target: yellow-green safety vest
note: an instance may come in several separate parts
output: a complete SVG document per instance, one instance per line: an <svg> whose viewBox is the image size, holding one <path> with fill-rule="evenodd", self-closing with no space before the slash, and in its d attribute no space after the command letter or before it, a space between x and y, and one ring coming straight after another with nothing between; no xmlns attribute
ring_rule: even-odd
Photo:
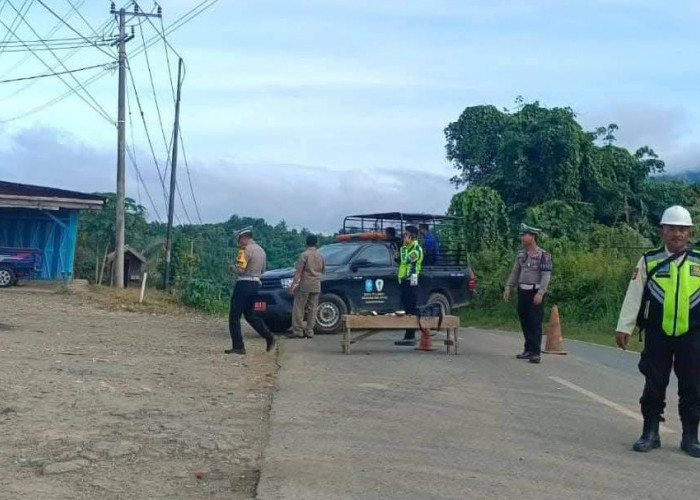
<svg viewBox="0 0 700 500"><path fill-rule="evenodd" d="M640 327L660 331L669 336L678 336L697 331L700 327L700 253L690 249L681 257L675 261L666 262L652 275L652 271L669 257L664 247L646 253L644 257L646 270L648 278L644 291L639 320Z"/></svg>
<svg viewBox="0 0 700 500"><path fill-rule="evenodd" d="M423 250L418 241L414 240L409 246L402 246L400 250L400 257L398 275L399 284L404 279L415 273L417 276L421 272L424 255Z"/></svg>

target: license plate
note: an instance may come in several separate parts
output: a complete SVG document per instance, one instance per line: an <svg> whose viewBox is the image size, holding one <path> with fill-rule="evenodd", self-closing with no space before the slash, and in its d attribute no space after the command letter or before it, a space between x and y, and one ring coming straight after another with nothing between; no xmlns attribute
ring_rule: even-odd
<svg viewBox="0 0 700 500"><path fill-rule="evenodd" d="M266 310L266 306L267 306L266 302L262 301L263 302L255 302L254 305L254 311L257 312L265 312Z"/></svg>

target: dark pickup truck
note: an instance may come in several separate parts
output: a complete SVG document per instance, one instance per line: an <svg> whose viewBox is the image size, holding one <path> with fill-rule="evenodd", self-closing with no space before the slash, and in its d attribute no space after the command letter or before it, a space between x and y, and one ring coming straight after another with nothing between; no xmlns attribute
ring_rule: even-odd
<svg viewBox="0 0 700 500"><path fill-rule="evenodd" d="M347 217L341 235L345 241L322 246L319 250L326 259L326 273L322 280L322 292L319 302L316 325L316 333L338 333L342 327L343 314L370 311L385 313L402 309L398 279L398 265L395 261L391 242L376 237L368 241L360 237L370 230L376 234L393 223L398 235L408 223L431 221L431 228L445 227L446 217L411 214L390 213ZM450 314L451 310L468 304L476 288L476 277L466 263L466 255L457 259L456 254L463 252L445 237L439 241L443 246L433 264L424 266L419 278L419 304L440 303L445 313ZM285 332L291 325L293 298L289 290L293 279L294 268L267 271L262 277L262 284L255 306L256 311L261 315L270 329L276 332ZM362 226L353 234L354 228L347 226L357 218L361 219ZM366 224L370 219L374 224Z"/></svg>
<svg viewBox="0 0 700 500"><path fill-rule="evenodd" d="M27 248L18 248L0 247L0 288L4 288L16 285L19 279L30 279L34 273L38 273L41 269L41 254L39 250Z"/></svg>

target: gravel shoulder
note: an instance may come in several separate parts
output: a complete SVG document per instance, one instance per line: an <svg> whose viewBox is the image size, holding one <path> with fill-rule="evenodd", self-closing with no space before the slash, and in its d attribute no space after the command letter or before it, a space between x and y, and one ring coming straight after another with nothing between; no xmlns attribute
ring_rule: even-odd
<svg viewBox="0 0 700 500"><path fill-rule="evenodd" d="M0 499L188 498L253 498L258 482L261 451L267 430L267 416L275 383L276 353L264 353L264 340L247 334L248 355L242 358L222 354L229 343L226 321L159 307L159 313L129 312L130 306L108 307L110 300L96 300L95 292L63 293L14 289L0 292Z"/></svg>

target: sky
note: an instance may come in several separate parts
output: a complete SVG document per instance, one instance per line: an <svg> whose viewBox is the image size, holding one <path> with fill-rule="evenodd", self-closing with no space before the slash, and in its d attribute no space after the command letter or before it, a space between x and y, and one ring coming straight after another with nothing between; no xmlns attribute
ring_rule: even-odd
<svg viewBox="0 0 700 500"><path fill-rule="evenodd" d="M444 213L455 190L448 180L456 172L445 158L443 129L468 106L483 104L512 107L517 96L549 106L571 106L585 128L618 123L618 143L632 149L649 144L666 161L668 173L700 169L700 64L700 3L683 0L669 3L647 0L487 0L263 0L251 1L222 0L167 37L186 65L180 121L190 177L180 152L178 181L184 205L178 198L177 221L199 220L190 191L189 178L204 222L226 221L232 214L263 217L273 223L284 220L291 226L327 232L337 229L346 213L404 210ZM117 73L99 68L72 74L81 82L95 75L103 75L86 89L108 116L104 118L75 95L33 114L25 114L70 89L56 77L0 84L0 179L88 191L115 191ZM156 35L161 22L132 21L135 37L127 45L133 77L128 96L127 140L144 181L142 186L131 162L127 162L127 193L148 208L150 218L164 220L165 202L158 169L165 170L174 105L170 77L177 73L177 56L158 43L139 55L143 40ZM108 0L43 0L74 29L63 24L37 0L0 0L0 40L78 37L110 21ZM47 67L33 54L6 51L0 54L0 81L47 73ZM56 71L110 63L114 49L87 47L63 62ZM163 22L166 27L198 4L201 0L163 0ZM49 52L37 52L49 67L59 63ZM153 153L143 127L136 94L149 132ZM62 76L72 88L78 85L71 75ZM141 8L150 12L153 2L141 2ZM14 8L23 12L26 22L18 19ZM104 33L115 34L113 22Z"/></svg>

